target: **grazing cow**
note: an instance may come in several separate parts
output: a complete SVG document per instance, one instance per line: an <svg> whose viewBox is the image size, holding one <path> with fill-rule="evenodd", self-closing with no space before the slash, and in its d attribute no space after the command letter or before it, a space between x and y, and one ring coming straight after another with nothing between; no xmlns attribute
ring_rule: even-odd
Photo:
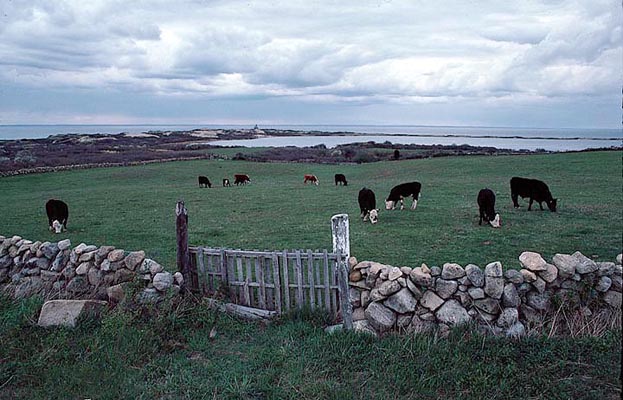
<svg viewBox="0 0 623 400"><path fill-rule="evenodd" d="M244 185L251 182L250 178L248 175L244 174L235 174L234 177L234 184L238 186L239 184L243 184Z"/></svg>
<svg viewBox="0 0 623 400"><path fill-rule="evenodd" d="M56 234L61 233L63 228L67 229L68 211L68 207L66 203L60 200L51 199L46 202L46 211L49 222L49 229L55 231Z"/></svg>
<svg viewBox="0 0 623 400"><path fill-rule="evenodd" d="M306 182L311 182L315 184L315 185L319 185L319 181L317 177L314 175L309 174L305 174L304 177L304 184L308 183Z"/></svg>
<svg viewBox="0 0 623 400"><path fill-rule="evenodd" d="M414 210L417 206L418 201L421 188L421 183L417 182L410 182L398 185L392 188L388 197L385 201L385 205L387 210L394 209L399 200L401 204L400 210L404 210L404 203L403 199L409 197L413 197L413 202L411 208Z"/></svg>
<svg viewBox="0 0 623 400"><path fill-rule="evenodd" d="M222 182L224 188L225 187L231 187L231 184L228 178L224 178Z"/></svg>
<svg viewBox="0 0 623 400"><path fill-rule="evenodd" d="M500 217L498 213L495 212L495 195L493 191L487 188L480 190L477 197L477 201L479 208L480 217L479 221L479 225L483 224L482 223L483 219L490 224L493 228L499 228L501 225Z"/></svg>
<svg viewBox="0 0 623 400"><path fill-rule="evenodd" d="M204 176L199 176L198 179L199 187L201 188L202 186L205 187L211 188L212 185L208 178Z"/></svg>
<svg viewBox="0 0 623 400"><path fill-rule="evenodd" d="M361 212L361 216L364 222L369 218L372 224L376 224L378 221L378 209L376 209L376 200L375 195L373 191L369 189L364 187L359 192L358 197L358 201L360 208Z"/></svg>
<svg viewBox="0 0 623 400"><path fill-rule="evenodd" d="M538 202L541 210L543 211L542 202L546 202L548 207L551 212L556 212L557 200L553 198L547 185L543 182L539 180L516 177L513 177L510 182L512 200L515 208L519 208L518 200L518 196L525 198L529 198L529 205L528 209L530 212L533 201Z"/></svg>
<svg viewBox="0 0 623 400"><path fill-rule="evenodd" d="M344 174L335 174L335 184L337 187L338 183L342 183L345 186L347 186L347 181Z"/></svg>

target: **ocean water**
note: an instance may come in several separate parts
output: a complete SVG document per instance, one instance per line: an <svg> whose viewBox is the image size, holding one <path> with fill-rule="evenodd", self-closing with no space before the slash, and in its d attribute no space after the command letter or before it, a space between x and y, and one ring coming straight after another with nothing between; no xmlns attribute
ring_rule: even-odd
<svg viewBox="0 0 623 400"><path fill-rule="evenodd" d="M464 144L512 149L564 151L606 147L623 147L623 129L547 128L474 127L446 126L422 126L386 125L382 126L362 125L263 125L259 128L305 131L328 132L327 136L297 136L213 142L218 145L255 147L272 146L276 147L291 146L311 146L321 144L331 148L339 144L370 141L406 144L422 144L459 145ZM45 138L51 135L72 133L89 134L103 133L107 134L128 133L139 133L151 131L180 131L204 128L209 129L247 129L253 127L246 125L192 125L0 125L0 140ZM350 136L348 132L353 133L365 134L365 136Z"/></svg>

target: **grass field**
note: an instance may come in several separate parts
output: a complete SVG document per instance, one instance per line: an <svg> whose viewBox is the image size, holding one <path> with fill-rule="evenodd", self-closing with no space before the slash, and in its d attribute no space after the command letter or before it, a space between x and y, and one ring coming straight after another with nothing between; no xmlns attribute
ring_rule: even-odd
<svg viewBox="0 0 623 400"><path fill-rule="evenodd" d="M119 308L107 314L100 323L86 319L76 330L39 328L34 324L41 302L35 298L16 302L0 297L0 399L377 399L591 399L610 400L619 399L621 394L621 332L610 332L602 337L527 337L517 341L478 335L468 328L456 329L446 340L427 334L412 336L391 335L380 340L365 335L345 332L328 336L321 328L322 318L288 319L266 326L236 320L226 315L217 316L201 305L181 304L149 314L133 313ZM212 327L216 328L216 338L208 339Z"/></svg>
<svg viewBox="0 0 623 400"><path fill-rule="evenodd" d="M190 241L194 244L260 249L331 248L330 216L344 212L351 214L351 245L354 256L398 265L439 264L448 261L482 264L499 259L508 267L517 267L519 252L530 249L550 257L556 252L580 251L610 261L621 251L622 196L621 151L533 156L443 158L355 165L326 165L199 161L33 175L0 179L1 235L17 234L33 240L59 240L68 236L74 243L110 244L130 250L143 249L173 270L175 257L174 202L183 197L189 210ZM77 329L42 329L35 325L42 301L36 298L14 301L0 295L0 399L326 399L619 399L621 395L621 331L608 332L602 337L559 337L531 336L516 340L481 336L468 327L453 330L446 340L431 334L412 336L390 335L380 340L348 331L329 336L321 329L329 319L319 314L287 316L269 326L243 322L186 299L178 303L164 301L159 311L119 307L105 314L101 322L86 318ZM364 224L358 219L357 192L364 185L375 190L379 207L393 184L414 180L422 181L423 193L417 211L381 211L379 225ZM560 203L560 212L539 211L513 210L507 181L514 175L539 178L547 182ZM504 226L498 230L477 224L476 193L483 187L491 187L497 194ZM63 198L70 206L69 233L60 235L49 233L43 205L49 197ZM254 182L244 187L221 188L220 179L247 172ZM217 187L199 190L195 178L200 174L209 176ZM331 181L335 172L345 173L351 185L336 188ZM321 186L303 186L303 173L319 175ZM213 327L218 336L209 339Z"/></svg>
<svg viewBox="0 0 623 400"><path fill-rule="evenodd" d="M398 266L435 265L451 262L485 264L499 259L508 268L518 267L517 257L524 250L536 251L548 258L558 252L580 251L603 260L612 260L621 251L623 214L621 152L589 152L584 153L520 156L454 157L365 164L331 165L256 163L241 161L195 161L29 175L0 179L0 205L3 214L1 235L19 235L34 240L59 240L68 236L76 246L80 242L112 245L129 250L145 249L149 256L173 269L175 257L175 202L183 198L189 211L190 244L249 249L331 248L330 216L347 212L351 218L351 251L359 260L370 259ZM510 198L509 181L512 176L534 177L545 181L559 201L559 212L527 211L527 201L520 201L523 207L515 211ZM416 211L383 210L383 201L393 185L414 180L422 182L422 194ZM497 208L504 226L498 230L478 225L477 192L487 186L497 194ZM45 200L53 197L66 201L70 206L69 231L59 236L48 232L44 208ZM381 221L375 225L361 223L356 193L364 186L375 190ZM248 173L253 183L243 187L222 188L220 184L223 177L233 178L233 173ZM302 185L304 173L313 173L320 178L320 186ZM209 176L214 185L212 189L198 189L198 174ZM347 175L348 187L335 187L332 176L337 172Z"/></svg>

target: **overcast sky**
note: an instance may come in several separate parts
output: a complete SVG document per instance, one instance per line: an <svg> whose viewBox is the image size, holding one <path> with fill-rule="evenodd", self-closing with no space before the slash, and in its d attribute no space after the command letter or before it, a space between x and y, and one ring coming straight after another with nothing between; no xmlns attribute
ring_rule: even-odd
<svg viewBox="0 0 623 400"><path fill-rule="evenodd" d="M167 1L149 0L0 0L0 124L123 124L134 123L249 124L393 124L553 127L621 127L621 99L623 68L622 8L620 0L535 1L325 0L242 1L184 0Z"/></svg>

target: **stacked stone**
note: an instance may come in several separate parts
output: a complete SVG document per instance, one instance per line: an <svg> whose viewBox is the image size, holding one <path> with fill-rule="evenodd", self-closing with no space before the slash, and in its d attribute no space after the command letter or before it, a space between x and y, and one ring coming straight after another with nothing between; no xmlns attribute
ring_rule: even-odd
<svg viewBox="0 0 623 400"><path fill-rule="evenodd" d="M144 251L129 252L109 246L99 247L82 243L72 249L69 238L55 243L24 240L19 235L8 238L0 235L0 288L18 298L41 294L47 297L64 298L103 298L115 296L114 300L119 300L119 289L121 284L132 281L139 275L146 283L146 299L154 299L170 290L178 292L183 278L179 272L174 276L153 260L145 258Z"/></svg>
<svg viewBox="0 0 623 400"><path fill-rule="evenodd" d="M501 262L492 262L483 269L473 263L464 267L454 263L446 263L441 268L424 264L419 267L395 267L370 261L358 262L353 256L350 261L349 291L355 329L380 334L392 330L401 330L411 333L424 332L436 327L443 333L453 326L474 321L496 334L518 337L525 333L525 322L535 319L548 310L554 295L579 298L580 290L590 290L598 294L605 307L621 308L621 255L617 256L616 262L596 262L578 252L571 255L557 254L553 259L553 264L549 264L537 253L525 252L520 255L521 270L508 269L504 274Z"/></svg>

